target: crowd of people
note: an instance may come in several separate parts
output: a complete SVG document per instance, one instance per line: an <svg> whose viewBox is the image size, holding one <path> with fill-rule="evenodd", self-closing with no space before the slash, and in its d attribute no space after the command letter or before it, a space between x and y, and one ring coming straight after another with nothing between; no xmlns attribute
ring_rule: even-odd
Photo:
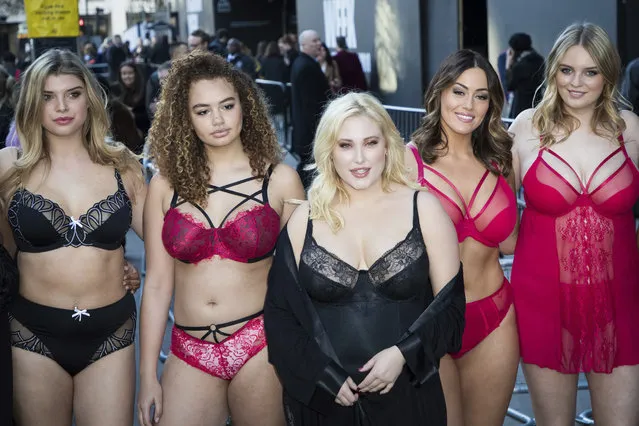
<svg viewBox="0 0 639 426"><path fill-rule="evenodd" d="M344 71L360 63L339 39L340 52L333 58L315 30L278 40L282 64L273 62L275 43L267 43L259 66L238 41L220 30L212 41L202 30L169 47L170 58L147 75L139 62L122 60L110 82L96 77L83 57L53 48L40 56L20 75L15 96L15 142L0 151L0 328L0 422L30 425L104 424L130 426L135 416L141 425L223 425L230 416L234 426L271 425L377 425L494 426L503 425L520 361L530 390L535 417L539 425L564 426L574 423L578 374L586 373L595 423L608 426L639 425L639 330L635 327L639 302L639 250L633 208L639 197L639 120L619 91L620 58L607 33L597 25L581 22L563 30L545 61L540 103L519 113L508 130L502 124L506 90L493 66L480 54L462 48L441 62L424 95L425 115L409 141L404 141L384 107L360 80L352 89ZM284 163L267 100L254 79L266 65L292 83L293 143L303 166L296 171ZM125 263L123 242L130 228L144 240L147 269L139 317L140 363L136 372L134 347L138 315L133 295L140 281ZM158 171L147 185L127 130L134 128ZM506 78L512 83L515 66L531 44L519 36L506 57ZM170 306L174 311L170 356L158 378L158 361ZM500 266L499 256L515 253L510 283ZM516 195L522 188L527 206L519 218ZM141 386L135 402L135 377Z"/></svg>

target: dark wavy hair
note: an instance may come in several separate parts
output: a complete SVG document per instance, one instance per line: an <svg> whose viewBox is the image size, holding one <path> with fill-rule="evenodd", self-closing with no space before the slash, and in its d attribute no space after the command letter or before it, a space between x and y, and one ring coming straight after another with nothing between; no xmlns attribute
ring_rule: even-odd
<svg viewBox="0 0 639 426"><path fill-rule="evenodd" d="M144 100L146 81L138 65L131 61L125 61L120 65L118 75L118 81L121 87L122 93L121 91L120 99L123 103L131 107L134 107ZM127 87L122 80L121 72L124 67L132 68L134 72L134 86L131 88Z"/></svg>
<svg viewBox="0 0 639 426"><path fill-rule="evenodd" d="M470 68L481 68L485 73L487 78L489 95L489 107L484 119L478 128L473 132L471 141L474 154L491 172L508 176L512 169L512 156L511 152L512 140L502 122L501 115L504 103L504 93L498 76L489 62L481 54L464 48L448 56L442 63L429 85L424 97L426 114L422 119L420 126L412 135L412 140L418 149L423 160L428 164L434 163L438 157L447 153L448 149L447 136L442 128L441 119L441 97L443 92L454 84L461 74Z"/></svg>
<svg viewBox="0 0 639 426"><path fill-rule="evenodd" d="M211 174L203 142L197 137L190 118L188 105L190 88L193 83L203 80L224 79L230 83L238 93L243 118L240 136L244 152L248 156L253 175L259 177L264 177L268 165L280 163L282 155L278 140L268 114L267 104L261 92L250 77L230 64L222 57L206 52L195 51L182 58L173 61L168 76L164 82L153 123L149 133L150 153L161 173L184 200L205 206L207 199L207 187Z"/></svg>

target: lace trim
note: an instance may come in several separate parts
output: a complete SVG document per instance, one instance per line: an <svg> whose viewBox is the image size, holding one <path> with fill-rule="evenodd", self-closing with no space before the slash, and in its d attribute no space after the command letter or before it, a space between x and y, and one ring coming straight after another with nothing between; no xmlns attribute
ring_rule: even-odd
<svg viewBox="0 0 639 426"><path fill-rule="evenodd" d="M137 313L135 309L132 313L130 318L117 330L109 336L107 338L98 348L91 359L91 363L95 362L104 357L112 353L129 346L135 342L135 333L137 318Z"/></svg>
<svg viewBox="0 0 639 426"><path fill-rule="evenodd" d="M11 346L19 348L27 351L36 353L47 357L53 359L53 355L40 339L17 320L14 316L9 313L8 315L10 328L10 338Z"/></svg>
<svg viewBox="0 0 639 426"><path fill-rule="evenodd" d="M562 366L568 372L593 371L610 373L614 363L616 352L616 331L614 309L614 297L612 293L611 282L614 276L612 264L612 247L614 236L613 224L611 220L596 213L591 206L575 208L571 213L557 220L556 225L560 272L562 340Z"/></svg>
<svg viewBox="0 0 639 426"><path fill-rule="evenodd" d="M421 234L414 228L409 233L405 239L389 250L370 267L369 272L373 285L378 286L386 282L395 276L400 273L417 260L424 254L425 248Z"/></svg>
<svg viewBox="0 0 639 426"><path fill-rule="evenodd" d="M38 211L49 221L56 232L65 238L65 246L79 247L86 244L86 236L101 226L115 213L124 207L128 207L130 219L132 215L132 207L130 199L118 182L118 191L97 202L76 220L73 216L68 216L59 204L40 195L32 193L24 188L17 191L11 201L8 210L8 217L9 223L16 236L24 242L28 243L21 230L19 222L19 208L23 206Z"/></svg>
<svg viewBox="0 0 639 426"><path fill-rule="evenodd" d="M407 268L424 254L425 248L420 232L414 227L404 239L388 250L370 266L367 272L371 279L373 286L377 287L383 284ZM341 286L353 288L357 281L360 271L320 245L311 236L311 245L309 249L302 252L301 259L309 268L326 278Z"/></svg>
<svg viewBox="0 0 639 426"><path fill-rule="evenodd" d="M352 288L355 286L359 275L359 271L341 259L318 244L312 236L310 249L302 251L301 259L309 268L326 278L341 286Z"/></svg>

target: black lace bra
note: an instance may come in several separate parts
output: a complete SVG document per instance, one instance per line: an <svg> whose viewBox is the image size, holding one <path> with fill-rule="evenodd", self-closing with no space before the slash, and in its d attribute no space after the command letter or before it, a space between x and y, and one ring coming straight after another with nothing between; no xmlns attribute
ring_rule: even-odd
<svg viewBox="0 0 639 426"><path fill-rule="evenodd" d="M416 200L417 196L416 191L413 202L413 226L404 239L399 242L373 263L368 270L359 270L318 244L312 235L312 221L309 220L303 249L301 254L299 270L300 282L314 301L325 303L337 302L342 299L354 296L356 284L360 282L369 283L373 291L385 298L398 301L409 300L422 294L425 288L430 288L429 275L429 263L419 222Z"/></svg>
<svg viewBox="0 0 639 426"><path fill-rule="evenodd" d="M49 251L64 247L92 246L103 249L112 250L120 248L130 226L132 218L132 209L131 202L126 192L119 172L115 169L115 176L117 183L117 190L112 194L94 204L88 211L77 218L67 215L59 204L42 196L31 192L25 188L18 189L10 200L8 211L8 219L17 247L19 251L35 253Z"/></svg>

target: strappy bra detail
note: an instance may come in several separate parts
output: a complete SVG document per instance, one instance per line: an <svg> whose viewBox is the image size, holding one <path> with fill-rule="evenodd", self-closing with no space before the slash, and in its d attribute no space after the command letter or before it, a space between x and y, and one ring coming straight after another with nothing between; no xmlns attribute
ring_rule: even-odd
<svg viewBox="0 0 639 426"><path fill-rule="evenodd" d="M200 205L192 204L206 218L209 228L189 214L180 211L176 208L187 201L178 201L178 195L175 191L170 207L165 216L162 232L162 238L165 249L174 258L186 263L196 263L216 256L244 263L253 263L272 256L280 229L280 219L278 213L268 204L268 182L274 166L270 166L266 175L261 189L249 195L230 189L258 178L253 176L221 186L209 185L208 195L220 191L243 198L227 214L219 225L215 226L206 211ZM251 200L259 203L250 209L238 212L234 218L229 219L230 215L240 207ZM262 200L256 197L261 194Z"/></svg>
<svg viewBox="0 0 639 426"><path fill-rule="evenodd" d="M78 217L68 216L62 207L57 203L38 194L34 194L25 188L21 188L16 191L10 201L8 209L8 219L18 250L24 252L36 253L49 251L64 247L92 246L107 250L114 250L121 247L132 221L132 209L131 202L126 192L119 172L115 169L115 176L117 183L117 190L106 198L97 202L83 214Z"/></svg>
<svg viewBox="0 0 639 426"><path fill-rule="evenodd" d="M603 159L597 166L585 183L575 169L560 155L549 147L540 148L537 156L523 178L522 183L525 189L526 204L543 214L555 216L560 216L569 212L576 206L583 204L591 204L593 208L603 214L613 215L631 209L639 192L639 171L628 155L622 135L619 139L620 146ZM623 155L623 162L593 189L591 187L602 168L619 155ZM578 182L578 188L565 177L543 157L546 153L561 162L574 176Z"/></svg>
<svg viewBox="0 0 639 426"><path fill-rule="evenodd" d="M512 232L516 224L517 216L517 202L514 194L503 175L499 176L492 192L484 205L475 216L471 216L470 211L482 186L491 172L487 169L476 186L470 200L467 205L459 189L448 178L432 167L424 163L416 146L411 143L408 145L415 158L418 168L418 183L428 188L437 197L455 225L458 237L460 243L469 237L489 247L498 247ZM453 190L462 204L462 207L456 202L426 179L424 175L424 168L437 176Z"/></svg>

